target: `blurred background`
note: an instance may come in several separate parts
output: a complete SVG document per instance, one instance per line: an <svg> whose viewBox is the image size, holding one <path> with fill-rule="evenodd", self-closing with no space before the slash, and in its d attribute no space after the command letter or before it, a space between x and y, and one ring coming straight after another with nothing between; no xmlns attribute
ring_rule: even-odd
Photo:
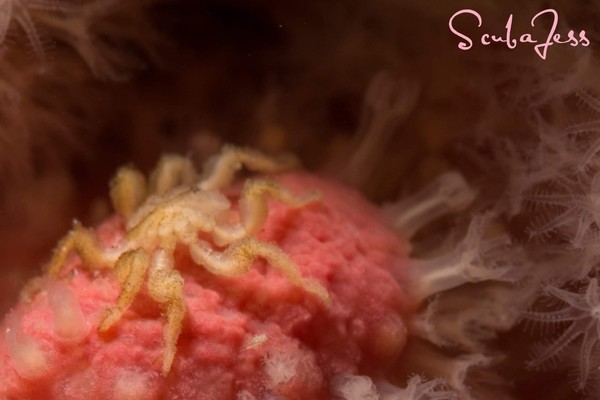
<svg viewBox="0 0 600 400"><path fill-rule="evenodd" d="M532 28L531 17L548 6L545 1L444 1L375 0L361 3L341 0L290 2L272 1L200 0L62 0L53 2L13 0L0 19L0 253L0 311L6 312L28 278L38 273L57 240L69 229L74 218L93 226L111 213L107 190L110 177L117 167L129 162L148 172L161 154L172 151L191 156L199 165L225 142L247 145L269 152L293 151L308 169L351 184L377 204L392 203L421 189L441 173L458 168L480 195L472 209L418 233L414 248L426 256L454 226L467 224L472 210L494 208L503 216L500 229L527 244L526 229L535 216L516 201L510 177L520 173L530 158L528 151L538 145L541 127L561 127L578 120L594 120L596 111L573 93L599 93L596 55L600 6L593 1L555 1L559 17L558 32L586 30L591 46L553 45L543 61L528 44L509 51L503 43L485 47L476 43L469 52L457 49L458 38L449 31L448 20L456 11L470 7L482 15L483 27L466 17L456 23L475 38L486 32L504 35L508 16L514 13L513 30L545 39L553 21L546 19ZM566 374L571 365L532 371L525 367L531 350L543 335L514 317L486 341L487 354L496 354L493 371L483 370L470 382L474 399L521 398L568 399L595 395L589 388L576 393ZM398 369L417 373L435 347L415 338ZM462 373L461 366L487 366L486 361L460 362L461 353L450 346L433 358L447 360L447 374ZM470 286L456 290L463 308L480 289ZM525 298L538 288L537 278ZM524 299L519 309L530 307Z"/></svg>

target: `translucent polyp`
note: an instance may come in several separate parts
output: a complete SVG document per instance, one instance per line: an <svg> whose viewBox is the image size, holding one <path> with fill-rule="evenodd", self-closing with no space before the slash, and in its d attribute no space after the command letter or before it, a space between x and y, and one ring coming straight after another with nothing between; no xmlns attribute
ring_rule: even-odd
<svg viewBox="0 0 600 400"><path fill-rule="evenodd" d="M476 193L467 183L463 176L454 170L443 174L415 195L384 207L384 212L392 218L393 226L408 237L412 237L420 229L441 216L463 210L469 206L475 198Z"/></svg>

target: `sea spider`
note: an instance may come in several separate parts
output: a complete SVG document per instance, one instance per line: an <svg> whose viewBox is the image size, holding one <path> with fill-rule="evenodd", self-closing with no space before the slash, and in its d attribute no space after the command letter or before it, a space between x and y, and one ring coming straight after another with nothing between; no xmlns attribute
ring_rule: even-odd
<svg viewBox="0 0 600 400"><path fill-rule="evenodd" d="M258 241L255 236L265 224L268 212L267 198L273 198L291 207L301 207L320 200L318 192L297 197L274 181L263 178L247 179L239 198L238 211L231 211L231 203L221 190L230 186L236 172L244 166L251 170L266 173L279 172L293 165L290 159L277 160L247 149L227 147L207 164L205 177L197 182L196 172L189 160L173 155L163 157L147 183L145 177L133 167L122 167L113 181L110 194L115 209L125 219L127 230L123 239L114 247L104 249L93 232L76 223L74 227L58 245L47 269L48 275L57 277L73 249L88 269L112 269L122 289L115 305L109 308L97 327L100 332L105 332L118 322L140 291L147 276L148 295L164 308L167 320L164 332L165 349L162 370L167 375L173 362L185 312L182 275L174 268L173 253L177 244L186 245L194 262L216 275L237 276L246 272L257 257L264 258L295 284L316 295L327 305L330 301L327 290L316 282L302 277L296 266L286 253L274 244ZM199 239L199 232L211 238L206 240ZM231 223L232 212L240 222Z"/></svg>

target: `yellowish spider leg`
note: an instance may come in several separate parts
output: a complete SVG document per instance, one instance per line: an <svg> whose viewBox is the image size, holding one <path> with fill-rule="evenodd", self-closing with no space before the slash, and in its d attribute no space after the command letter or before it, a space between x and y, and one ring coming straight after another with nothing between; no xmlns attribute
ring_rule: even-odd
<svg viewBox="0 0 600 400"><path fill-rule="evenodd" d="M143 248L129 251L120 256L115 265L115 277L122 286L122 290L117 300L116 305L107 309L105 316L99 324L98 329L101 332L105 332L122 317L122 315L130 306L141 289L144 281L150 260L148 253Z"/></svg>
<svg viewBox="0 0 600 400"><path fill-rule="evenodd" d="M138 170L130 165L119 169L112 181L110 187L110 196L113 206L117 213L123 217L127 221L143 202L147 195L146 180L143 174Z"/></svg>
<svg viewBox="0 0 600 400"><path fill-rule="evenodd" d="M110 265L110 260L106 255L96 237L92 231L83 227L79 222L75 221L72 230L60 241L55 250L52 258L46 268L47 274L52 277L57 277L60 273L65 264L70 253L74 250L82 260L84 265L90 269L99 269Z"/></svg>
<svg viewBox="0 0 600 400"><path fill-rule="evenodd" d="M251 236L232 243L223 253L215 252L206 242L187 243L191 256L195 263L201 265L210 272L216 275L233 277L241 275L247 272L256 258L260 257L265 259L272 266L278 270L293 283L316 295L328 306L330 305L330 298L326 289L314 280L303 278L297 267L285 252L278 247L270 243L261 242Z"/></svg>
<svg viewBox="0 0 600 400"><path fill-rule="evenodd" d="M311 192L298 196L292 193L276 182L268 179L247 180L239 199L240 224L234 225L226 225L216 226L213 231L213 239L218 246L223 246L245 237L257 234L263 228L268 216L268 209L267 198L273 198L293 208L298 208L314 202L320 201L322 197L320 193L316 192Z"/></svg>
<svg viewBox="0 0 600 400"><path fill-rule="evenodd" d="M170 370L173 362L176 351L176 344L182 328L182 323L185 313L185 307L183 291L183 279L179 272L173 269L174 260L172 254L165 250L161 249L155 252L149 271L147 287L150 296L164 307L167 319L167 323L164 330L165 351L163 360L162 373L166 376Z"/></svg>
<svg viewBox="0 0 600 400"><path fill-rule="evenodd" d="M180 185L193 183L197 178L197 172L191 160L188 158L173 154L168 154L162 156L158 164L151 174L149 179L150 193L161 195Z"/></svg>
<svg viewBox="0 0 600 400"><path fill-rule="evenodd" d="M269 157L259 152L250 149L240 148L232 146L224 146L220 154L208 160L205 166L205 176L198 186L203 190L219 190L228 186L232 183L235 173L244 166L253 171L268 173L274 173L283 171L297 166L298 162L294 156L290 155L284 155L277 158Z"/></svg>
<svg viewBox="0 0 600 400"><path fill-rule="evenodd" d="M298 208L308 204L320 201L322 197L320 193L316 192L310 192L300 196L295 195L276 182L268 179L259 179L255 180L247 180L242 191L239 202L240 215L241 221L249 235L253 235L259 232L266 222L268 215L268 211L267 198L273 198L293 208Z"/></svg>

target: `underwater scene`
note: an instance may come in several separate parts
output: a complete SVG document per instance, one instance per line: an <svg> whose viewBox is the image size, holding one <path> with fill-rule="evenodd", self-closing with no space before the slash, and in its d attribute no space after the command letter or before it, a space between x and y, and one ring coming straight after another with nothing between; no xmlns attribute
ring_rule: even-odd
<svg viewBox="0 0 600 400"><path fill-rule="evenodd" d="M0 0L0 400L419 400L600 399L600 3L593 1L500 1L332 0L299 2L222 0Z"/></svg>

